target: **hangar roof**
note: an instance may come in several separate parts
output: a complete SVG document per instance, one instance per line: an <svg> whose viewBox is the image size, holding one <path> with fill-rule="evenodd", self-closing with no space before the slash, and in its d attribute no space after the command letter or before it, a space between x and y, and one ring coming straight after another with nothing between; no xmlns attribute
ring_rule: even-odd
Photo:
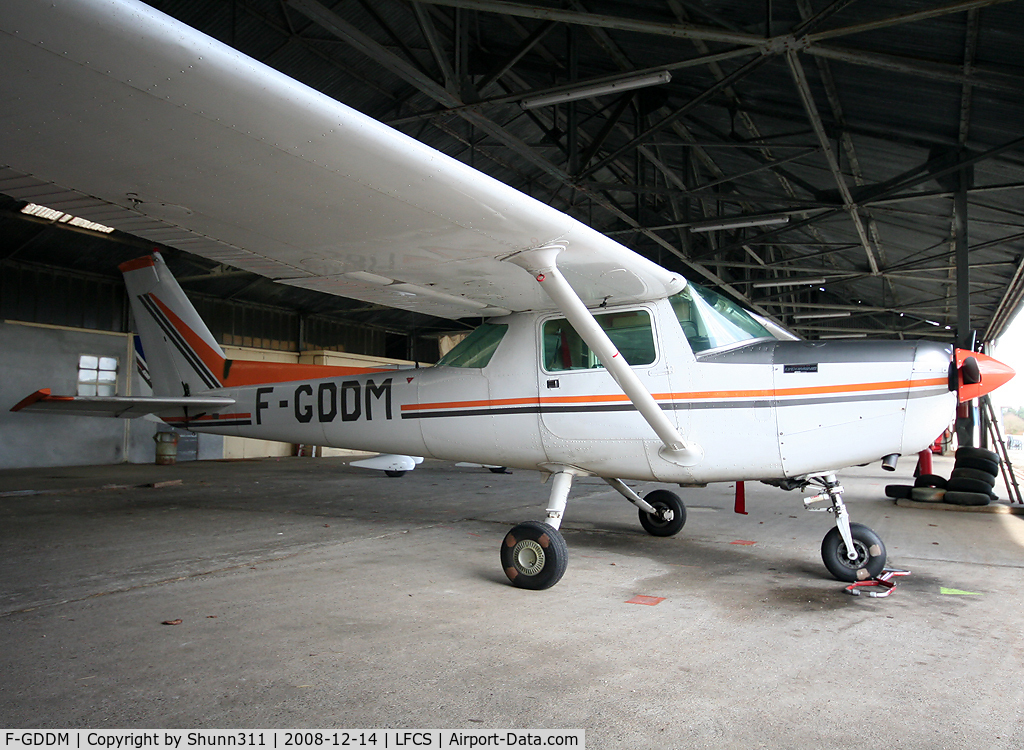
<svg viewBox="0 0 1024 750"><path fill-rule="evenodd" d="M717 0L510 2L499 0L150 0L149 4L247 54L591 225L647 257L749 305L806 338L877 336L952 339L957 329L957 237L965 238L970 268L970 325L984 341L998 337L1024 299L1024 96L1024 61L1020 49L1024 0L834 0ZM397 330L451 329L451 323L277 285L182 253L170 255L208 294L341 314ZM0 203L0 256L106 274L150 244L125 236L76 232L81 242L69 253L64 231L19 214L20 203ZM668 72L670 81L627 90L642 75ZM548 93L572 100L523 108Z"/></svg>

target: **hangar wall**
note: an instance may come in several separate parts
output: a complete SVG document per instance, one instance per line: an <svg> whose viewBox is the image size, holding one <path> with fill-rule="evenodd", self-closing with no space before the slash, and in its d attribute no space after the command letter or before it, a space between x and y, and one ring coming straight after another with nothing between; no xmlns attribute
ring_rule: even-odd
<svg viewBox="0 0 1024 750"><path fill-rule="evenodd" d="M152 461L155 449L153 438L158 424L147 420L128 420L11 413L10 408L39 388L50 388L54 394L76 394L80 354L117 358L117 391L118 395L138 395L144 385L136 371L131 335L3 320L0 324L0 433L0 468L20 468Z"/></svg>
<svg viewBox="0 0 1024 750"><path fill-rule="evenodd" d="M150 463L156 459L155 432L169 427L144 418L129 420L37 414L11 414L10 408L40 388L49 388L54 393L77 393L79 356L86 355L118 359L117 395L148 395L151 391L136 371L128 301L122 280L15 258L16 251L0 262L0 469L121 463ZM437 361L437 339L392 333L382 328L356 324L335 318L329 313L303 315L288 307L188 293L230 359L370 367L407 362L391 358L416 355L422 363ZM179 443L179 460L293 456L297 447L287 444L189 433ZM83 234L57 226L49 228L76 260L90 253L81 247ZM318 448L302 455L345 455L353 452ZM32 247L33 237L24 241L23 248ZM376 356L355 354L350 351L367 351ZM38 234L38 224L28 224Z"/></svg>
<svg viewBox="0 0 1024 750"><path fill-rule="evenodd" d="M151 391L137 371L132 334L84 329L7 320L0 322L0 439L0 469L123 463L152 463L155 459L154 433L167 427L143 418L128 420L10 412L11 407L40 388L49 388L55 394L75 394L78 381L78 365L81 354L117 359L117 395L148 395ZM414 363L380 357L327 351L287 352L227 346L223 348L231 359L365 367ZM295 455L296 446L281 442L198 434L197 459L202 460L231 459ZM316 455L346 455L358 453L334 448L318 448Z"/></svg>
<svg viewBox="0 0 1024 750"><path fill-rule="evenodd" d="M159 423L145 419L125 420L9 412L11 407L39 388L50 388L55 395L77 393L79 356L88 355L117 358L117 395L147 395L151 392L137 372L128 302L121 277L105 276L16 259L11 254L0 263L0 469L121 463L146 463L155 461L154 435ZM421 362L437 361L437 339L404 335L335 318L329 312L305 315L284 307L189 293L191 298L230 358L358 366L374 366L407 362L392 357L418 356ZM285 443L189 433L179 444L179 460L294 456L296 447ZM81 240L80 234L58 227L53 229L64 241ZM303 454L338 455L353 452L320 448ZM70 243L75 259L89 253Z"/></svg>

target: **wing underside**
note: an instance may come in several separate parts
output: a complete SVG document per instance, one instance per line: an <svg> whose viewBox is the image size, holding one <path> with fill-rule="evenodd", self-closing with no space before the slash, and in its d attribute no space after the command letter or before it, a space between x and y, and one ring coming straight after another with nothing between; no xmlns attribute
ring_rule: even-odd
<svg viewBox="0 0 1024 750"><path fill-rule="evenodd" d="M682 286L682 279L568 216L335 101L134 0L58 0L52 6L32 0L6 0L0 6L0 56L6 63L0 82L0 192L55 208L292 285L453 319L552 306L527 273L502 261L511 254L550 244L565 245L558 265L586 303L660 298Z"/></svg>

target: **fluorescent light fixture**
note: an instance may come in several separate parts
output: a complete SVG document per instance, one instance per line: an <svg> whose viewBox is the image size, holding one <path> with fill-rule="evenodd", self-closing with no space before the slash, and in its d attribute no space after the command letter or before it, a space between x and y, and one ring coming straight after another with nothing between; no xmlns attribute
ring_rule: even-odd
<svg viewBox="0 0 1024 750"><path fill-rule="evenodd" d="M796 321L803 320L817 319L838 318L849 317L853 314L849 311L842 312L833 312L811 313L794 315L792 319Z"/></svg>
<svg viewBox="0 0 1024 750"><path fill-rule="evenodd" d="M62 223L97 232L108 234L114 232L114 228L94 222L54 209L32 203L29 203L21 209L21 213L56 223Z"/></svg>
<svg viewBox="0 0 1024 750"><path fill-rule="evenodd" d="M785 224L789 222L790 216L786 214L773 214L769 215L757 215L725 217L695 223L689 226L690 232L704 232L727 229Z"/></svg>
<svg viewBox="0 0 1024 750"><path fill-rule="evenodd" d="M666 70L653 73L607 80L597 83L577 85L561 90L531 98L526 98L520 101L521 108L526 110L593 97L611 94L668 83L671 79L671 73Z"/></svg>
<svg viewBox="0 0 1024 750"><path fill-rule="evenodd" d="M826 279L822 278L810 278L806 279L787 279L768 281L763 281L752 283L752 288L762 288L807 285L818 285L826 283Z"/></svg>
<svg viewBox="0 0 1024 750"><path fill-rule="evenodd" d="M847 334L838 334L822 335L818 337L821 339L840 339L863 338L867 338L867 333L849 333Z"/></svg>

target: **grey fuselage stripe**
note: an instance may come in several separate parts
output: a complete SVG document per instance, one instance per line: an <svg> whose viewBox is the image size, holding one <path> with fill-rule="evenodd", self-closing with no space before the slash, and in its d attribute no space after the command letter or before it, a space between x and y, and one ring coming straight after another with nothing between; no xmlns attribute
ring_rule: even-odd
<svg viewBox="0 0 1024 750"><path fill-rule="evenodd" d="M658 402L662 409L674 411L749 408L757 409L830 404L849 402L882 401L893 401L931 397L948 391L940 387L917 389L910 392L906 390L868 395L796 398L749 399L730 401L698 401L694 402L666 401ZM552 414L618 412L636 411L631 403L586 405L539 405L458 409L443 409L402 414L402 419L418 419L463 416L489 416L515 414Z"/></svg>

